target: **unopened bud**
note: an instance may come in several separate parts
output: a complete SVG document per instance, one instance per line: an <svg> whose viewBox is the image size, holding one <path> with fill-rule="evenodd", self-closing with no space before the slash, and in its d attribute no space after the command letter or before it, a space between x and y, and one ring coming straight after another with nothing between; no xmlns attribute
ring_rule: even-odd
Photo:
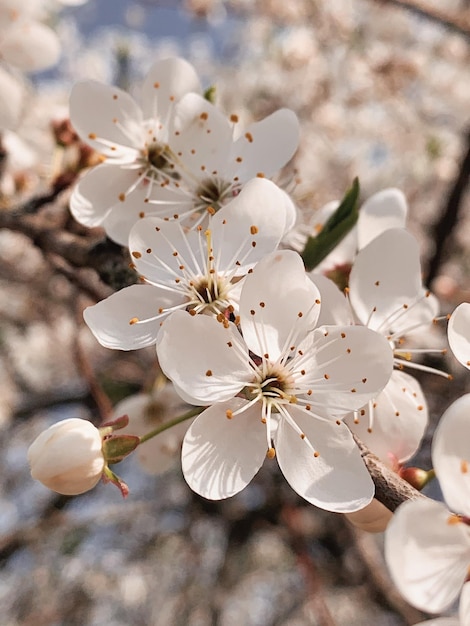
<svg viewBox="0 0 470 626"><path fill-rule="evenodd" d="M421 491L427 483L435 477L434 469L427 471L423 469L416 467L402 467L398 472L399 476L419 491Z"/></svg>
<svg viewBox="0 0 470 626"><path fill-rule="evenodd" d="M84 419L72 418L57 422L39 435L29 448L28 457L32 477L41 482L50 489L64 495L77 495L92 489L100 480L105 464L102 449L102 439L99 430L92 424Z"/></svg>

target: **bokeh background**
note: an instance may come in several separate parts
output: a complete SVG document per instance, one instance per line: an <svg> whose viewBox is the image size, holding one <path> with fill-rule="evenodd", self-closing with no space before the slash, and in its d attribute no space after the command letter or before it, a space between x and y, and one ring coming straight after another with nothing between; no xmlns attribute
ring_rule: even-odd
<svg viewBox="0 0 470 626"><path fill-rule="evenodd" d="M100 484L93 492L74 498L58 496L31 479L26 459L27 447L40 431L61 418L82 417L98 422L122 398L151 386L158 373L153 349L124 353L101 349L81 320L83 307L112 292L92 268L74 268L50 241L58 230L87 238L90 233L73 223L66 209L71 188L66 177L50 196L51 176L68 157L54 145L50 123L67 118L68 93L74 81L89 78L117 84L138 96L139 82L156 58L181 54L195 65L207 87L216 85L216 103L248 124L286 106L298 114L302 130L301 148L282 178L294 195L306 224L324 203L341 197L357 175L363 199L386 187L400 187L410 204L409 228L421 244L424 277L440 299L444 315L470 296L470 222L467 186L470 169L470 7L465 0L226 0L89 0L87 4L62 10L55 25L64 49L57 67L29 77L29 96L14 132L32 149L30 166L15 166L4 145L1 171L0 256L0 625L11 626L394 626L414 624L424 617L400 599L389 580L381 555L382 537L360 534L344 518L310 507L292 492L273 463L265 465L248 489L228 501L213 504L193 495L184 482L178 464L163 476L147 476L132 456L118 467L131 490L125 502L113 486ZM419 376L430 405L431 424L415 463L429 468L429 444L434 423L452 400L469 389L463 368L450 359L443 364L454 376L453 382L428 375ZM445 344L445 324L437 327L429 342ZM7 178L13 178L14 196L8 191Z"/></svg>

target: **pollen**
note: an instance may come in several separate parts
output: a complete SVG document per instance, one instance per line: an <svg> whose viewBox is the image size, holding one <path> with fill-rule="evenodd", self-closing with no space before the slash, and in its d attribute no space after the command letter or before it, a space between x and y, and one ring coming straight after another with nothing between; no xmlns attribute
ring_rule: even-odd
<svg viewBox="0 0 470 626"><path fill-rule="evenodd" d="M155 82L153 85L154 88L158 89L160 87L160 83L159 82Z"/></svg>
<svg viewBox="0 0 470 626"><path fill-rule="evenodd" d="M424 408L424 406L422 405L418 405L417 408L418 411L422 411Z"/></svg>
<svg viewBox="0 0 470 626"><path fill-rule="evenodd" d="M138 259L142 257L142 254L141 253L137 251L134 251L131 253L134 258Z"/></svg>
<svg viewBox="0 0 470 626"><path fill-rule="evenodd" d="M256 175L256 177L261 178L265 178L265 174L262 172L258 172Z"/></svg>
<svg viewBox="0 0 470 626"><path fill-rule="evenodd" d="M266 455L268 459L274 459L276 455L275 450L273 447L271 447L267 450L267 454Z"/></svg>
<svg viewBox="0 0 470 626"><path fill-rule="evenodd" d="M362 381L363 385L364 384L367 382L367 378L363 378Z"/></svg>
<svg viewBox="0 0 470 626"><path fill-rule="evenodd" d="M203 120L207 120L208 118L208 113L206 112L202 112L200 115L200 119Z"/></svg>
<svg viewBox="0 0 470 626"><path fill-rule="evenodd" d="M139 319L140 318L134 317L129 320L129 324L132 325L137 324L135 323L139 322Z"/></svg>
<svg viewBox="0 0 470 626"><path fill-rule="evenodd" d="M460 469L461 473L465 474L468 473L469 467L468 468L468 463L466 460L462 459L460 465Z"/></svg>
<svg viewBox="0 0 470 626"><path fill-rule="evenodd" d="M305 439L306 435L304 433L300 433L300 437L302 440Z"/></svg>
<svg viewBox="0 0 470 626"><path fill-rule="evenodd" d="M88 138L92 140L95 140L97 137L98 136L94 133L89 133Z"/></svg>
<svg viewBox="0 0 470 626"><path fill-rule="evenodd" d="M147 248L146 251L147 254L151 254L152 253L152 249L151 248Z"/></svg>
<svg viewBox="0 0 470 626"><path fill-rule="evenodd" d="M139 218L141 219L145 217L145 212L139 212Z"/></svg>
<svg viewBox="0 0 470 626"><path fill-rule="evenodd" d="M315 451L313 455L316 459L317 458L320 456L320 453L317 451Z"/></svg>
<svg viewBox="0 0 470 626"><path fill-rule="evenodd" d="M254 225L253 224L250 228L250 231L251 235L254 235L258 233L259 231L258 227Z"/></svg>
<svg viewBox="0 0 470 626"><path fill-rule="evenodd" d="M113 100L117 100L118 99L118 95L116 94L113 95Z"/></svg>
<svg viewBox="0 0 470 626"><path fill-rule="evenodd" d="M209 377L213 375L212 370L208 369L205 374L205 375Z"/></svg>
<svg viewBox="0 0 470 626"><path fill-rule="evenodd" d="M251 133L247 132L245 133L245 137L248 141L248 142L252 143L253 141L253 137Z"/></svg>
<svg viewBox="0 0 470 626"><path fill-rule="evenodd" d="M301 312L298 312L298 317L301 318L303 317L303 312L299 311Z"/></svg>
<svg viewBox="0 0 470 626"><path fill-rule="evenodd" d="M341 338L346 338L346 335L343 331L341 334Z"/></svg>
<svg viewBox="0 0 470 626"><path fill-rule="evenodd" d="M354 388L352 388L351 391L351 393L356 393L357 390Z"/></svg>
<svg viewBox="0 0 470 626"><path fill-rule="evenodd" d="M380 281L377 280L374 284L376 285L374 286L379 286L380 285Z"/></svg>
<svg viewBox="0 0 470 626"><path fill-rule="evenodd" d="M231 419L233 418L233 414L232 410L228 409L226 411L226 415L227 419Z"/></svg>
<svg viewBox="0 0 470 626"><path fill-rule="evenodd" d="M238 115L234 114L231 114L229 120L234 123L238 123L239 119Z"/></svg>
<svg viewBox="0 0 470 626"><path fill-rule="evenodd" d="M327 380L331 377L327 374L324 374L324 378Z"/></svg>
<svg viewBox="0 0 470 626"><path fill-rule="evenodd" d="M266 302L260 302L259 305L262 309L263 308L266 306L265 303Z"/></svg>
<svg viewBox="0 0 470 626"><path fill-rule="evenodd" d="M360 411L360 415L363 416L365 415L365 409L361 409Z"/></svg>
<svg viewBox="0 0 470 626"><path fill-rule="evenodd" d="M120 193L118 197L121 202L124 202L126 198L126 197L125 193Z"/></svg>

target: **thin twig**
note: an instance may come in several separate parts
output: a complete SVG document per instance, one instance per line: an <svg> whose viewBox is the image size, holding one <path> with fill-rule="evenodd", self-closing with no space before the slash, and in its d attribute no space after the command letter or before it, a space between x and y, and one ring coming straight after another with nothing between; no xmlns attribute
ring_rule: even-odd
<svg viewBox="0 0 470 626"><path fill-rule="evenodd" d="M374 0L381 4L388 3L407 10L411 12L441 25L470 39L470 14L468 11L462 12L459 15L438 9L418 0Z"/></svg>

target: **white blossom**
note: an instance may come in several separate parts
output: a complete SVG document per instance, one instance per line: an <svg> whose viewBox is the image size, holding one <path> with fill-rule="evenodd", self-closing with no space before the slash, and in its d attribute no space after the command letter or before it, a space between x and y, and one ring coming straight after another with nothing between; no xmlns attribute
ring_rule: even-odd
<svg viewBox="0 0 470 626"><path fill-rule="evenodd" d="M226 320L222 323L208 316L190 316L178 311L164 321L157 340L157 351L162 369L186 400L197 405L212 405L196 418L185 436L182 454L183 473L192 490L210 499L226 498L242 490L258 471L265 457L277 457L280 468L293 489L310 502L331 511L353 511L364 507L373 497L373 484L349 430L340 418L351 410L362 405L385 385L392 371L392 358L385 338L362 327L322 327L315 330L320 307L319 292L306 275L300 258L294 251L278 251L264 258L246 278L241 292L239 321L243 339L236 325Z"/></svg>
<svg viewBox="0 0 470 626"><path fill-rule="evenodd" d="M199 228L188 232L179 221L166 221L156 218L145 218L137 222L131 230L129 245L134 265L144 283L125 288L84 311L85 320L99 342L106 347L125 350L137 349L155 343L162 320L177 309L187 310L192 314L202 313L222 316L231 311L237 314L239 294L244 275L265 255L275 250L287 227L294 208L287 195L269 180L256 178L248 182L240 194L209 219L208 228Z"/></svg>

